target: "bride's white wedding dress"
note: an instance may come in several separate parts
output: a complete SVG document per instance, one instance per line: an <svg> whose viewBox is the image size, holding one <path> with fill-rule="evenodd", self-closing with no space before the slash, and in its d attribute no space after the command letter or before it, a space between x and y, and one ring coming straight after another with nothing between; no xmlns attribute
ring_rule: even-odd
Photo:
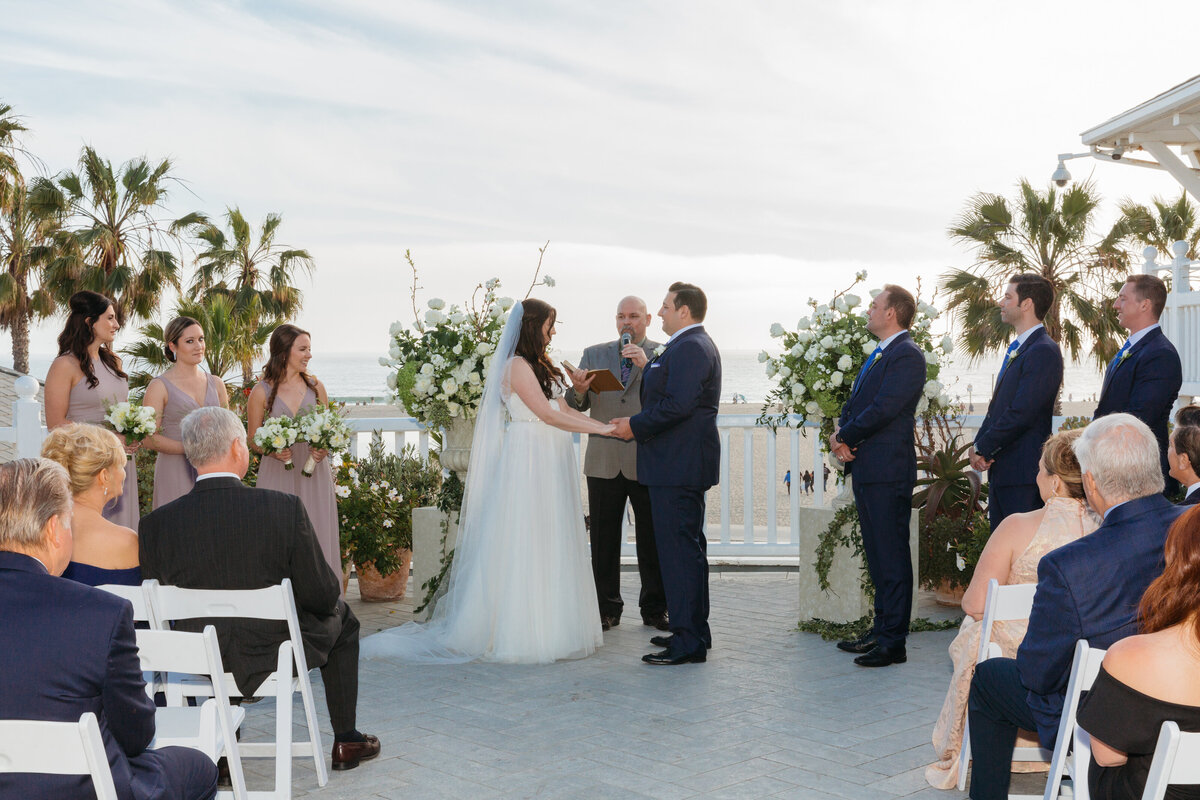
<svg viewBox="0 0 1200 800"><path fill-rule="evenodd" d="M508 386L509 359L500 347L492 371L500 364L505 375L496 388L491 374L476 429L458 540L446 594L440 599L428 624L411 623L365 638L361 644L363 657L392 657L415 662L450 663L477 660L523 663L541 663L588 656L604 643L584 527L577 462L571 434L542 422ZM509 422L487 417L504 413L495 400L502 400ZM488 394L498 389L499 398L493 397L490 412ZM512 312L519 319L519 305Z"/></svg>

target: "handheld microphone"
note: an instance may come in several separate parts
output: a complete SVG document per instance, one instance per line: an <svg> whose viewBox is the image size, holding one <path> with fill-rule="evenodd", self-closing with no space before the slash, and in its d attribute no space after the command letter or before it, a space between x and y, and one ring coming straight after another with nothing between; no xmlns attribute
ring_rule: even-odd
<svg viewBox="0 0 1200 800"><path fill-rule="evenodd" d="M627 331L622 333L620 340L621 349L623 350L625 346L629 345L632 341L632 335ZM631 368L632 364L632 360L628 358L622 357L621 362L622 368Z"/></svg>

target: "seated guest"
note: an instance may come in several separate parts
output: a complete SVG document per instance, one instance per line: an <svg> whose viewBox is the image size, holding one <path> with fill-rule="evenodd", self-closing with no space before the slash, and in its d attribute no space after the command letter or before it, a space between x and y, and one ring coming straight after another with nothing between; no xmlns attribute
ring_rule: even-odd
<svg viewBox="0 0 1200 800"><path fill-rule="evenodd" d="M241 483L250 462L245 430L235 413L219 407L202 407L187 414L180 426L186 459L198 470L196 484L189 493L149 513L140 524L141 560L145 577L185 588L241 590L270 587L290 578L297 608L308 667L320 667L334 738L332 769L348 770L380 753L378 738L361 734L355 727L358 686L359 622L341 598L340 577L328 566L301 500L292 494L248 487ZM205 623L215 625L224 662L244 695L251 695L275 668L279 644L289 638L285 622L221 619L180 621L175 627L199 631Z"/></svg>
<svg viewBox="0 0 1200 800"><path fill-rule="evenodd" d="M120 597L58 577L71 559L71 481L64 467L48 459L22 459L0 465L0 609L0 671L4 684L0 697L0 719L76 722L87 711L97 716L117 794L121 800L199 800L216 795L218 767L201 751L178 747L148 749L155 733L154 706L146 694L138 656L130 604ZM0 771L0 798L94 798L89 776L52 776Z"/></svg>
<svg viewBox="0 0 1200 800"><path fill-rule="evenodd" d="M1200 476L1197 472L1200 468L1200 427L1193 425L1180 425L1174 429L1169 441L1168 458L1171 476L1180 482L1186 493L1180 505L1200 504Z"/></svg>
<svg viewBox="0 0 1200 800"><path fill-rule="evenodd" d="M1135 632L1135 609L1148 584L1162 572L1163 546L1169 526L1185 510L1168 502L1161 494L1164 483L1156 440L1147 425L1129 414L1116 413L1092 422L1076 440L1075 449L1089 506L1105 520L1093 533L1044 555L1039 564L1037 589L1026 633L1015 659L996 658L977 665L968 702L973 768L970 796L976 800L1008 798L1010 764L1018 729L1035 730L1043 747L1053 749L1077 639L1087 640L1093 647L1106 648Z"/></svg>
<svg viewBox="0 0 1200 800"><path fill-rule="evenodd" d="M939 760L926 768L925 777L932 787L951 790L956 784L962 735L967 709L967 699L977 656L988 583L992 578L1005 585L1037 582L1037 563L1045 554L1095 530L1100 520L1086 505L1080 468L1072 447L1082 431L1072 430L1053 434L1043 446L1037 479L1040 496L1045 505L1037 510L1013 514L1005 518L988 539L961 605L967 614L949 650L955 668L942 710L933 730L933 744ZM1012 658L1025 634L1026 620L995 622L991 639L998 644L1006 657ZM1044 765L1022 765L1016 771L1045 770Z"/></svg>
<svg viewBox="0 0 1200 800"><path fill-rule="evenodd" d="M104 507L122 495L126 474L125 468L127 457L122 443L114 433L96 425L83 423L69 423L51 431L43 443L42 456L57 462L67 469L74 503L71 527L74 540L72 559L61 576L93 587L108 584L140 585L142 578L138 558L138 537L133 530L106 519L102 514Z"/></svg>
<svg viewBox="0 0 1200 800"><path fill-rule="evenodd" d="M1143 595L1139 609L1140 634L1126 638L1109 647L1092 689L1081 699L1077 721L1092 737L1092 760L1088 777L1091 796L1100 800L1136 800L1142 797L1163 721L1175 721L1183 731L1200 732L1200 607L1195 600L1200 592L1200 574L1194 566L1200 561L1200 511L1192 509L1173 524L1165 544L1165 569ZM1168 788L1167 798L1200 798L1200 786Z"/></svg>
<svg viewBox="0 0 1200 800"><path fill-rule="evenodd" d="M1177 427L1187 425L1196 426L1200 426L1200 405L1191 404L1180 407L1175 413L1174 422Z"/></svg>

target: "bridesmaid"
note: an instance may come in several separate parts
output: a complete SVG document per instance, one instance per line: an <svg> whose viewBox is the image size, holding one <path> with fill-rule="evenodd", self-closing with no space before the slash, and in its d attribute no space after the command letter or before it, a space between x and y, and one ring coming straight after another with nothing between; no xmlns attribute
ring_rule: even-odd
<svg viewBox="0 0 1200 800"><path fill-rule="evenodd" d="M69 300L70 314L58 338L59 354L48 369L44 390L46 425L52 430L69 422L84 422L104 425L105 406L128 400L128 381L120 361L111 348L120 327L112 301L101 294L84 290L74 294ZM104 518L136 532L140 518L136 466L133 456L140 447L140 442L124 447L130 457L125 464L124 492L106 505L103 511Z"/></svg>
<svg viewBox="0 0 1200 800"><path fill-rule="evenodd" d="M205 337L201 325L191 317L178 317L168 324L164 333L166 358L174 364L160 376L149 383L145 392L144 405L155 409L158 431L145 440L145 446L158 452L155 470L153 508L157 508L189 492L195 483L196 473L183 452L180 427L183 418L194 409L205 406L228 408L228 396L225 384L219 377L207 374L200 367L206 352Z"/></svg>
<svg viewBox="0 0 1200 800"><path fill-rule="evenodd" d="M328 402L326 389L320 381L305 371L311 358L311 339L309 333L291 324L283 324L275 329L269 340L269 359L264 368L262 380L254 387L248 399L248 445L260 452L253 442L255 433L266 418L302 414L316 404ZM311 521L326 560L340 580L342 575L338 521L332 471L324 449L311 452L318 463L312 477L303 477L302 469L310 454L309 444L298 443L289 449L263 457L260 462L257 483L258 487L286 492L300 497ZM291 457L295 469L286 470L284 463Z"/></svg>

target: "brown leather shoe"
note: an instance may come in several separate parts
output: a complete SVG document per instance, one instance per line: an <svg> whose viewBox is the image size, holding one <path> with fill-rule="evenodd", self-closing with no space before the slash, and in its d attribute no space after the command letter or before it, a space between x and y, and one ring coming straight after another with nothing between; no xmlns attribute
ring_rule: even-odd
<svg viewBox="0 0 1200 800"><path fill-rule="evenodd" d="M381 748L379 739L372 735L365 735L366 742L335 742L332 751L332 770L347 770L355 768L359 765L360 761L373 759L379 755Z"/></svg>
<svg viewBox="0 0 1200 800"><path fill-rule="evenodd" d="M647 626L653 627L661 631L669 631L670 629L667 612L663 611L655 615L643 615L643 624Z"/></svg>

